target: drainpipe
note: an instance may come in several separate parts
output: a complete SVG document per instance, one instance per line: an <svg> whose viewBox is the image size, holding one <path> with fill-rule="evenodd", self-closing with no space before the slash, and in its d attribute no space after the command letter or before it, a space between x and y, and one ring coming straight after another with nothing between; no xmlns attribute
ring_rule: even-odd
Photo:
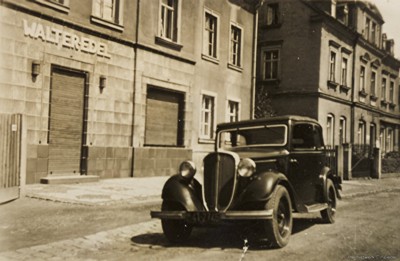
<svg viewBox="0 0 400 261"><path fill-rule="evenodd" d="M353 52L352 71L352 81L351 100L351 114L350 123L351 127L350 136L350 144L354 145L355 134L354 136L355 128L355 99L354 101L355 95L355 73L356 53L356 48L359 36L358 33L357 34L355 37L353 47Z"/></svg>
<svg viewBox="0 0 400 261"><path fill-rule="evenodd" d="M131 169L131 175L133 178L134 174L134 149L135 143L134 145L135 137L134 139L135 129L134 131L135 123L135 103L136 105L135 98L136 90L135 90L137 82L137 59L138 61L137 52L138 48L137 46L139 42L139 31L140 11L140 0L137 0L136 21L136 28L134 45L133 50L134 48L134 55L133 82L133 99L132 104L133 102L132 109L132 143L131 141L132 146L132 150Z"/></svg>
<svg viewBox="0 0 400 261"><path fill-rule="evenodd" d="M251 119L255 119L255 103L256 83L256 76L257 60L257 56L258 26L258 14L259 10L262 6L264 4L264 0L260 0L256 6L255 7L254 19L253 24L254 28L253 29L253 54L252 69L251 90L251 102L250 115Z"/></svg>

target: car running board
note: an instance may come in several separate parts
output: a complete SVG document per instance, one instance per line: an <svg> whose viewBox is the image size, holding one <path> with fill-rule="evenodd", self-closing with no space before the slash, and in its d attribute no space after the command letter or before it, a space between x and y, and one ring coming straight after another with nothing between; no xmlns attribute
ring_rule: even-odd
<svg viewBox="0 0 400 261"><path fill-rule="evenodd" d="M328 204L326 203L317 203L319 204L308 205L308 206L306 205L307 212L310 213L318 212L324 210L328 208Z"/></svg>

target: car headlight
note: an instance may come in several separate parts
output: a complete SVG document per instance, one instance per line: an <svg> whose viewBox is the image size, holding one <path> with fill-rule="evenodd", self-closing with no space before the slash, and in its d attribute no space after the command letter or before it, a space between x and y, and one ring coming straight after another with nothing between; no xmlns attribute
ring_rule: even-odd
<svg viewBox="0 0 400 261"><path fill-rule="evenodd" d="M196 172L196 167L194 163L191 161L185 161L181 163L179 168L179 172L181 175L183 177L187 179L192 179Z"/></svg>
<svg viewBox="0 0 400 261"><path fill-rule="evenodd" d="M240 176L245 177L250 177L256 170L256 165L254 161L248 158L241 159L238 166L238 172Z"/></svg>

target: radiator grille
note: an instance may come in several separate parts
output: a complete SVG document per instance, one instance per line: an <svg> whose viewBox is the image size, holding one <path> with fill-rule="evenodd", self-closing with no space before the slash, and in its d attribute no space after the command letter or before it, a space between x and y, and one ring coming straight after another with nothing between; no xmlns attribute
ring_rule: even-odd
<svg viewBox="0 0 400 261"><path fill-rule="evenodd" d="M210 211L215 211L224 210L228 208L233 194L234 192L237 161L233 155L226 153L220 153L212 153L208 155L204 158L204 194L205 202L207 206Z"/></svg>

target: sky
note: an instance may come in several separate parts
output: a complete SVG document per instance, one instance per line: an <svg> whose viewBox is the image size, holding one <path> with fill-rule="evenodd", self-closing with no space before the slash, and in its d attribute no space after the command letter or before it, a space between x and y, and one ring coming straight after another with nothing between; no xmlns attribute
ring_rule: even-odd
<svg viewBox="0 0 400 261"><path fill-rule="evenodd" d="M400 0L369 0L370 2L375 4L378 8L382 15L385 22L383 26L383 33L387 33L388 39L394 39L395 43L395 47L394 54L396 58L400 60Z"/></svg>

